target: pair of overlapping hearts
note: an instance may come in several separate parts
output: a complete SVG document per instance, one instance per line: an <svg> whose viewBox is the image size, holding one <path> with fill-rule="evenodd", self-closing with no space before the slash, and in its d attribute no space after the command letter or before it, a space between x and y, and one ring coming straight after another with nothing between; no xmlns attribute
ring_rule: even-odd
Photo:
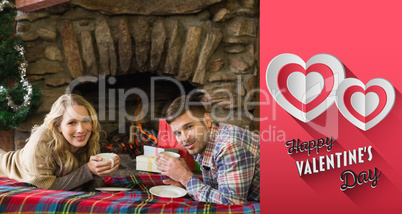
<svg viewBox="0 0 402 214"><path fill-rule="evenodd" d="M395 102L395 90L392 84L387 80L380 78L371 79L365 86L359 79L353 78L345 78L345 69L342 62L334 56L329 54L318 54L313 56L306 62L295 54L286 53L277 56L268 64L266 75L266 80L267 86L272 96L281 107L294 117L306 123L312 120L320 115L324 112L335 102L342 115L349 121L357 127L365 131L375 126L386 117L391 110Z"/></svg>

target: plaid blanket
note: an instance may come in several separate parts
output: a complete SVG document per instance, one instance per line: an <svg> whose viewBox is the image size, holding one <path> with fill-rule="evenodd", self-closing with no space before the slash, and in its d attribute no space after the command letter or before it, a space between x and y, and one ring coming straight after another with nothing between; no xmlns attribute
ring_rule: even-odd
<svg viewBox="0 0 402 214"><path fill-rule="evenodd" d="M252 202L242 205L222 205L210 203L197 202L193 200L188 196L180 198L164 198L155 196L149 192L149 188L158 185L163 185L162 181L163 176L159 174L143 174L145 175L104 177L107 186L122 187L127 187L133 189L130 191L112 193L90 192L57 191L53 190L39 189L29 184L17 182L8 178L0 177L0 213L44 213L48 212L57 213L195 213L199 212L204 213L260 213L260 204Z"/></svg>

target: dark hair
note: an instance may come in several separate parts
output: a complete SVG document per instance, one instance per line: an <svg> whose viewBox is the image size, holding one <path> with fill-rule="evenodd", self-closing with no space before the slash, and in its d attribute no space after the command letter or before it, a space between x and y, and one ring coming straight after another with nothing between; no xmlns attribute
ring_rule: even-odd
<svg viewBox="0 0 402 214"><path fill-rule="evenodd" d="M204 114L207 113L206 106L205 108L203 101L205 93L201 92L196 92L190 95L184 95L177 98L171 103L167 110L166 115L166 120L169 125L172 122L177 118L185 113L189 111L190 112L190 116L195 118L198 119L202 119Z"/></svg>

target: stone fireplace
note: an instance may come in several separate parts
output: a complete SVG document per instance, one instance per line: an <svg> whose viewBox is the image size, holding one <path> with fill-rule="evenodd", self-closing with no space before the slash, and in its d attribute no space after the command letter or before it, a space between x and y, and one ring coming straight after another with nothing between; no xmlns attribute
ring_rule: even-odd
<svg viewBox="0 0 402 214"><path fill-rule="evenodd" d="M146 128L157 131L157 119L162 117L169 103L175 98L196 89L204 89L209 95L214 112L217 119L254 130L259 129L258 122L253 121L253 117L258 115L258 78L259 0L189 0L185 1L169 0L72 0L68 2L29 13L19 12L16 18L16 31L26 45L27 74L29 81L41 89L42 95L40 108L35 116L15 130L14 140L17 148L22 147L33 125L42 123L44 117L55 100L68 90L83 95L96 107L103 128L108 135L131 123L130 116L134 115L141 97L130 90L143 92L155 105L147 107L149 114L144 115L143 123ZM124 122L120 123L119 114L123 111L128 112Z"/></svg>

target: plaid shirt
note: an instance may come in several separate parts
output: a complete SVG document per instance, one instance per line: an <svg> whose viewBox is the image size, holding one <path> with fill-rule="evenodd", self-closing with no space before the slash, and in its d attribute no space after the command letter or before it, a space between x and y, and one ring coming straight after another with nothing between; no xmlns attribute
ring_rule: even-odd
<svg viewBox="0 0 402 214"><path fill-rule="evenodd" d="M194 176L190 179L187 185L187 190L197 201L210 202L222 204L241 204L250 201L260 201L260 158L259 151L260 145L259 136L247 130L231 125L220 123L219 127L213 124L211 130L210 137L203 156L198 154L194 156L196 161L200 164L202 172L203 182Z"/></svg>

